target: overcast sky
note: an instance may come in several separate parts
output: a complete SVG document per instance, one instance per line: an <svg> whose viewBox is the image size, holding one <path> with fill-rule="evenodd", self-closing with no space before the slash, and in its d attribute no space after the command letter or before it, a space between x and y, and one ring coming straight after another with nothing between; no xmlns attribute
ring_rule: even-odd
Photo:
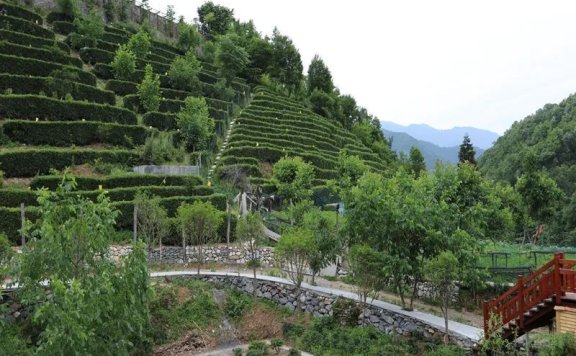
<svg viewBox="0 0 576 356"><path fill-rule="evenodd" d="M456 126L471 126L487 129L501 134L516 120L522 119L547 103L560 101L576 89L576 1L485 0L481 1L453 0L392 1L358 0L351 1L307 0L222 0L213 2L234 9L235 17L245 22L252 18L261 34L270 35L274 26L294 41L302 56L305 71L314 54L319 54L331 70L334 81L343 94L350 94L371 113L383 120L404 124L425 123L437 128L450 128ZM177 15L184 15L188 22L197 16L197 8L205 1L189 0L150 0L153 9L165 11L167 4L174 4Z"/></svg>

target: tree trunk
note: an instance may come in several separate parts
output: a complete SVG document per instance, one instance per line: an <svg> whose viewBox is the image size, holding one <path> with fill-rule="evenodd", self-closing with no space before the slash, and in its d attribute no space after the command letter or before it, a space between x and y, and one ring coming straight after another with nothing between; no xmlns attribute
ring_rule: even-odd
<svg viewBox="0 0 576 356"><path fill-rule="evenodd" d="M226 243L229 244L230 242L230 236L231 224L231 220L228 202L227 203L227 222L226 239Z"/></svg>
<svg viewBox="0 0 576 356"><path fill-rule="evenodd" d="M297 307L296 307L298 312L302 311L301 310L301 299L300 301L301 293L301 287L299 286L297 286L297 291L296 295L297 299Z"/></svg>
<svg viewBox="0 0 576 356"><path fill-rule="evenodd" d="M315 274L316 274L313 270L312 273L312 278L311 283L314 287L316 285L315 282Z"/></svg>
<svg viewBox="0 0 576 356"><path fill-rule="evenodd" d="M412 294L410 298L410 305L409 310L413 310L413 303L415 298L417 294L418 280L419 280L418 278L414 278Z"/></svg>
<svg viewBox="0 0 576 356"><path fill-rule="evenodd" d="M199 245L197 245L198 256L197 261L197 274L200 275L200 267L202 260L202 247L199 243Z"/></svg>
<svg viewBox="0 0 576 356"><path fill-rule="evenodd" d="M185 265L186 261L186 257L187 259L186 252L186 244L185 231L186 230L182 229L182 238L183 256L183 262Z"/></svg>
<svg viewBox="0 0 576 356"><path fill-rule="evenodd" d="M257 283L256 272L256 267L253 267L253 282L252 280L253 286L253 297L256 298L256 287Z"/></svg>
<svg viewBox="0 0 576 356"><path fill-rule="evenodd" d="M448 307L447 302L442 302L445 303L442 311L444 315L445 325L445 327L444 344L448 345L449 337L448 316Z"/></svg>

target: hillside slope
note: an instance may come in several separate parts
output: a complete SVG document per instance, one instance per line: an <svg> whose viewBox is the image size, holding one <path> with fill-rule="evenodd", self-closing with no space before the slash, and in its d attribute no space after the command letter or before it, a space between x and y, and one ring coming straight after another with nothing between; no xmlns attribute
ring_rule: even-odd
<svg viewBox="0 0 576 356"><path fill-rule="evenodd" d="M458 158L459 146L445 147L441 147L432 143L416 139L408 134L401 132L395 132L383 129L384 135L392 141L392 150L399 153L409 154L411 147L416 147L422 152L426 166L428 170L433 170L437 161L440 161L444 163L454 164L458 163ZM480 157L484 151L484 150L475 146L476 158Z"/></svg>
<svg viewBox="0 0 576 356"><path fill-rule="evenodd" d="M456 127L446 130L439 130L425 124L414 124L406 126L401 125L391 122L385 121L381 121L381 128L395 132L403 132L419 140L426 141L441 147L453 147L461 144L464 136L468 134L474 146L480 148L485 149L490 148L500 135L490 131L471 127Z"/></svg>
<svg viewBox="0 0 576 356"><path fill-rule="evenodd" d="M480 169L486 175L495 179L506 180L512 182L522 173L522 162L527 153L531 150L536 155L538 168L548 171L568 196L574 192L576 187L576 95L572 95L558 104L547 104L535 113L512 125L503 136L498 139L493 147L485 152L479 162Z"/></svg>

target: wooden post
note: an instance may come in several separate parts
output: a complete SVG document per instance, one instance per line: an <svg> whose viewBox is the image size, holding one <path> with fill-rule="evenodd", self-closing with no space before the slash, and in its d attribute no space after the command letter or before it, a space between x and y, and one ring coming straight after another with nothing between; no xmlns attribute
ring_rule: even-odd
<svg viewBox="0 0 576 356"><path fill-rule="evenodd" d="M133 215L133 241L135 242L137 239L137 233L138 225L137 227L138 221L138 217L137 208L138 207L134 206Z"/></svg>
<svg viewBox="0 0 576 356"><path fill-rule="evenodd" d="M560 260L564 258L564 254L562 253L555 253L554 256L554 269L553 271L554 275L554 279L553 283L554 287L555 299L556 305L560 305L561 300L562 290L560 270L561 269Z"/></svg>
<svg viewBox="0 0 576 356"><path fill-rule="evenodd" d="M21 224L21 244L23 248L26 245L24 227L25 229L25 207L24 203L21 203L20 206Z"/></svg>
<svg viewBox="0 0 576 356"><path fill-rule="evenodd" d="M484 329L484 338L487 338L489 333L489 319L490 321L489 309L488 304L489 306L489 301L485 300L483 302L483 309Z"/></svg>
<svg viewBox="0 0 576 356"><path fill-rule="evenodd" d="M524 329L524 314L525 310L524 295L524 285L523 276L518 274L517 279L517 283L519 290L519 325L520 329Z"/></svg>

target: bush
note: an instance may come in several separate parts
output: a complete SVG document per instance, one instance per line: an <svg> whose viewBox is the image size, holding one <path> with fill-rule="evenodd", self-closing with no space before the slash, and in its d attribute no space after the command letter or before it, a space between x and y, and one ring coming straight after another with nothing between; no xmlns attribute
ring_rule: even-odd
<svg viewBox="0 0 576 356"><path fill-rule="evenodd" d="M228 294L225 305L224 310L227 316L234 320L238 320L252 307L253 303L253 298L247 294L236 290L233 290Z"/></svg>
<svg viewBox="0 0 576 356"><path fill-rule="evenodd" d="M0 3L0 7L4 10L6 15L23 19L34 23L39 25L43 25L43 20L41 16L22 7L4 2Z"/></svg>
<svg viewBox="0 0 576 356"><path fill-rule="evenodd" d="M37 48L15 44L10 43L8 42L0 41L0 51L5 54L21 57L38 59L61 64L82 67L82 62L76 58L70 57L68 53L65 53L56 47L42 48Z"/></svg>
<svg viewBox="0 0 576 356"><path fill-rule="evenodd" d="M46 17L46 19L49 24L51 24L56 21L60 21L73 22L75 16L71 16L65 13L61 12L51 11Z"/></svg>
<svg viewBox="0 0 576 356"><path fill-rule="evenodd" d="M62 148L31 148L29 149L5 149L0 152L0 166L4 170L7 177L30 177L35 175L48 173L52 169L61 169L73 165L91 163L98 159L102 162L109 163L119 163L130 165L139 163L139 157L137 153L132 151L117 149L106 150Z"/></svg>
<svg viewBox="0 0 576 356"><path fill-rule="evenodd" d="M93 9L87 16L83 17L78 17L74 19L74 25L76 29L76 32L88 40L92 47L94 46L97 40L101 38L104 32L104 25L101 16Z"/></svg>
<svg viewBox="0 0 576 356"><path fill-rule="evenodd" d="M168 72L168 76L170 79L170 83L172 88L181 90L198 92L200 88L200 83L198 77L199 72L202 68L199 62L193 52L189 51L186 55L175 58L170 67Z"/></svg>
<svg viewBox="0 0 576 356"><path fill-rule="evenodd" d="M172 133L166 132L159 132L148 137L145 143L142 154L142 161L148 164L161 164L180 161L185 155L185 153L174 147Z"/></svg>
<svg viewBox="0 0 576 356"><path fill-rule="evenodd" d="M145 71L145 76L142 82L138 86L138 94L140 101L141 106L148 112L153 111L157 111L160 105L161 93L159 76L153 73L151 65L147 65Z"/></svg>
<svg viewBox="0 0 576 356"><path fill-rule="evenodd" d="M94 64L99 63L109 63L114 61L115 59L114 53L99 49L95 48L88 47L84 47L79 50L80 59L86 63ZM73 48L77 47L73 43Z"/></svg>
<svg viewBox="0 0 576 356"><path fill-rule="evenodd" d="M73 32L76 32L76 27L74 23L65 21L54 21L52 24L54 32L59 34L66 35L67 35Z"/></svg>
<svg viewBox="0 0 576 356"><path fill-rule="evenodd" d="M79 68L59 64L35 59L17 57L8 55L0 54L0 73L5 73L35 76L48 76L55 70L64 70L78 74L79 82L83 83L83 84L95 86L96 84L96 78L93 74L83 71Z"/></svg>
<svg viewBox="0 0 576 356"><path fill-rule="evenodd" d="M97 190L101 184L106 189L110 189L137 186L185 186L198 188L203 182L201 178L196 176L168 175L157 175L129 173L129 174L109 176L105 177L76 177L77 190ZM48 188L54 191L62 181L62 175L56 175L54 176L40 176L33 179L30 185L31 189ZM197 194L201 196L206 194Z"/></svg>
<svg viewBox="0 0 576 356"><path fill-rule="evenodd" d="M44 28L40 25L31 22L23 19L5 15L7 16L0 16L0 28L2 29L25 33L33 36L40 37L48 39L54 39L54 32L51 31Z"/></svg>
<svg viewBox="0 0 576 356"><path fill-rule="evenodd" d="M137 84L133 82L128 81L114 80L112 79L107 81L106 85L106 89L114 92L116 95L123 96L131 94L137 94Z"/></svg>
<svg viewBox="0 0 576 356"><path fill-rule="evenodd" d="M65 42L69 44L73 49L78 50L85 47L93 47L100 50L106 51L106 54L109 55L108 53L112 53L112 57L119 47L117 44L104 41L100 40L96 40L95 43L91 39L77 33L71 33L66 37ZM112 62L109 59L106 63Z"/></svg>
<svg viewBox="0 0 576 356"><path fill-rule="evenodd" d="M0 207L0 232L5 234L9 239L12 243L17 244L21 242L19 231L21 227L20 208L10 208ZM40 215L37 208L26 208L25 216L27 220L35 221Z"/></svg>
<svg viewBox="0 0 576 356"><path fill-rule="evenodd" d="M31 120L35 118L51 120L77 120L84 119L88 121L115 122L123 124L135 125L137 121L136 115L131 111L113 106L91 103L72 101L62 101L47 97L32 95L8 95L6 96L0 96L0 116L18 119L27 119Z"/></svg>
<svg viewBox="0 0 576 356"><path fill-rule="evenodd" d="M246 356L269 356L270 352L268 344L262 341L254 341L249 344L248 352L247 352Z"/></svg>
<svg viewBox="0 0 576 356"><path fill-rule="evenodd" d="M112 123L86 122L43 122L21 121L5 121L2 125L5 134L11 141L29 145L67 146L76 145L106 144L131 148L137 145L144 145L149 132L145 127L132 125L123 125Z"/></svg>
<svg viewBox="0 0 576 356"><path fill-rule="evenodd" d="M135 55L138 60L142 60L146 59L148 52L150 51L151 41L149 34L141 28L137 33L132 35L128 41L127 48Z"/></svg>
<svg viewBox="0 0 576 356"><path fill-rule="evenodd" d="M108 42L120 44L124 44L128 42L129 38L127 36L109 32L107 31L106 30L101 39L107 42Z"/></svg>
<svg viewBox="0 0 576 356"><path fill-rule="evenodd" d="M18 32L8 30L0 29L0 38L12 43L23 45L30 47L34 47L38 48L43 47L48 48L52 47L56 47L65 52L69 53L70 49L67 44L53 39L48 39L34 36Z"/></svg>
<svg viewBox="0 0 576 356"><path fill-rule="evenodd" d="M75 17L79 15L79 5L78 0L57 0L57 2L58 10L68 18L74 19Z"/></svg>
<svg viewBox="0 0 576 356"><path fill-rule="evenodd" d="M208 108L204 99L205 98L200 98L188 97L185 101L184 107L180 111L177 116L177 124L186 146L191 151L201 150L205 148L214 133L215 124L213 119L209 117Z"/></svg>
<svg viewBox="0 0 576 356"><path fill-rule="evenodd" d="M576 355L576 339L573 333L563 333L557 332L552 334L547 335L544 339L543 346L539 350L538 355L547 356L572 355Z"/></svg>
<svg viewBox="0 0 576 356"><path fill-rule="evenodd" d="M180 100L162 99L159 104L159 112L179 112L185 104L185 102ZM138 95L126 95L124 98L124 107L128 108L136 112L145 113L145 108L141 104L140 99Z"/></svg>
<svg viewBox="0 0 576 356"><path fill-rule="evenodd" d="M164 131L172 130L176 130L177 126L176 121L177 117L175 114L155 112L149 112L143 115L143 121L144 125L148 126Z"/></svg>
<svg viewBox="0 0 576 356"><path fill-rule="evenodd" d="M113 72L116 79L126 80L130 80L133 76L136 69L136 57L127 47L123 45L117 51L112 63Z"/></svg>

